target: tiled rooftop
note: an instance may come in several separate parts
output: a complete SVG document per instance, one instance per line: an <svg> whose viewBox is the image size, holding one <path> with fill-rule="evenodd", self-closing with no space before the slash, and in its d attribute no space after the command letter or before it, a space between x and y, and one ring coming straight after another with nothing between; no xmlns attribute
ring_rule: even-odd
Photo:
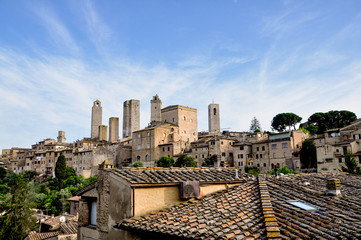
<svg viewBox="0 0 361 240"><path fill-rule="evenodd" d="M70 221L72 222L64 223L60 224L60 230L62 234L76 234L78 229L78 222Z"/></svg>
<svg viewBox="0 0 361 240"><path fill-rule="evenodd" d="M262 178L258 181L250 179L238 186L206 196L198 200L192 200L168 209L146 216L127 219L120 223L117 227L131 231L135 230L145 233L162 234L170 238L175 236L187 239L253 239L257 238L288 239L361 239L361 177L348 175L307 174L305 175L286 175L278 178L270 177ZM325 194L327 179L338 178L341 182L341 197L329 196ZM289 201L295 201L315 207L315 210L305 210L289 203Z"/></svg>
<svg viewBox="0 0 361 240"><path fill-rule="evenodd" d="M34 231L33 231L28 234L28 239L31 240L43 240L54 237L58 236L61 233L59 232L50 232L42 233L38 233Z"/></svg>
<svg viewBox="0 0 361 240"><path fill-rule="evenodd" d="M136 229L162 234L173 235L193 239L244 239L248 237L251 239L265 239L266 235L263 215L261 207L260 195L258 185L256 180L252 180L239 186L207 196L200 200L192 200L169 209L164 210L152 215L125 220L120 226L125 228Z"/></svg>
<svg viewBox="0 0 361 240"><path fill-rule="evenodd" d="M344 197L338 198L325 195L324 191L326 188L322 186L330 176L319 176L309 176L285 178L267 178L267 184L277 221L279 225L281 233L285 238L296 239L361 239L361 214L360 188L358 195L354 196L347 194L348 189L353 187L342 185L341 191ZM311 211L296 207L286 201L297 200L301 202L317 208L317 210ZM310 185L302 185L301 181L307 179ZM341 184L346 182L345 176L341 176ZM354 177L348 176L352 182Z"/></svg>
<svg viewBox="0 0 361 240"><path fill-rule="evenodd" d="M113 172L117 175L129 182L133 184L146 184L169 183L177 183L185 181L214 182L241 181L246 181L254 178L250 175L241 175L241 173L237 179L236 176L236 168L123 168L121 169L116 169L108 170Z"/></svg>

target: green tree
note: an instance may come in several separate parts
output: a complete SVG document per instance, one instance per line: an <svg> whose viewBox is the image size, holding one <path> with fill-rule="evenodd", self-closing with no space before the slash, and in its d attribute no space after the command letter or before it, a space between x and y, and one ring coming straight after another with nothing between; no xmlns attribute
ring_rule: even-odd
<svg viewBox="0 0 361 240"><path fill-rule="evenodd" d="M60 155L57 160L55 168L55 175L56 177L60 182L66 178L66 168L67 170L66 164L66 160L64 155Z"/></svg>
<svg viewBox="0 0 361 240"><path fill-rule="evenodd" d="M4 214L0 216L0 240L4 239L8 239L13 240L17 239L21 240L24 239L29 231L34 229L36 220L33 216L33 211L31 210L34 204L29 201L29 193L27 183L27 181L22 174L19 175L13 174L9 177L9 181L10 191L11 197L0 205L0 211L4 213Z"/></svg>
<svg viewBox="0 0 361 240"><path fill-rule="evenodd" d="M255 166L249 167L250 166L245 166L245 172L253 175L258 176L260 172L260 169L259 168Z"/></svg>
<svg viewBox="0 0 361 240"><path fill-rule="evenodd" d="M335 128L341 128L346 126L357 119L357 116L352 112L344 110L340 111L337 111L333 110L325 113L319 112L317 112L311 115L308 119L308 125L307 129L309 130L311 134L321 134L325 132L327 130Z"/></svg>
<svg viewBox="0 0 361 240"><path fill-rule="evenodd" d="M349 152L345 154L345 161L346 167L343 167L342 165L342 170L346 172L353 173L353 174L357 173L357 163L355 158L352 153L352 152L349 151Z"/></svg>
<svg viewBox="0 0 361 240"><path fill-rule="evenodd" d="M182 154L177 160L174 165L176 167L196 167L197 165L197 163L195 162L193 157L189 156L186 154Z"/></svg>
<svg viewBox="0 0 361 240"><path fill-rule="evenodd" d="M168 168L173 166L174 164L174 159L173 157L169 157L165 155L166 156L162 156L156 163L158 168L159 167L163 167Z"/></svg>
<svg viewBox="0 0 361 240"><path fill-rule="evenodd" d="M287 126L288 127L290 131L293 126L294 130L296 129L296 124L300 122L301 122L302 118L297 115L293 113L279 113L281 114L277 114L273 119L271 123L271 125L273 129L279 131L277 132L282 132L286 130Z"/></svg>
<svg viewBox="0 0 361 240"><path fill-rule="evenodd" d="M217 156L215 155L210 156L206 157L203 163L202 162L202 166L209 167L215 166L214 165L214 164L216 160Z"/></svg>
<svg viewBox="0 0 361 240"><path fill-rule="evenodd" d="M250 127L250 131L253 132L257 132L261 131L261 126L259 120L255 117L254 117L251 122Z"/></svg>
<svg viewBox="0 0 361 240"><path fill-rule="evenodd" d="M0 167L0 180L2 180L6 177L7 173L6 169L2 167Z"/></svg>
<svg viewBox="0 0 361 240"><path fill-rule="evenodd" d="M139 161L134 162L131 166L132 167L143 167L143 162Z"/></svg>
<svg viewBox="0 0 361 240"><path fill-rule="evenodd" d="M66 176L65 177L66 179L70 177L76 177L76 173L73 167L66 167Z"/></svg>
<svg viewBox="0 0 361 240"><path fill-rule="evenodd" d="M312 140L308 139L306 139L302 142L302 146L300 152L300 160L302 168L316 168L317 166L317 156L316 149L315 145Z"/></svg>

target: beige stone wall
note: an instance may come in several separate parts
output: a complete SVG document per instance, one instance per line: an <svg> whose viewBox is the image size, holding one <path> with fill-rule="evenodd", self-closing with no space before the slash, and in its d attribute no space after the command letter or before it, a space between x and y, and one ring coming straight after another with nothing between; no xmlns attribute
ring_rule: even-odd
<svg viewBox="0 0 361 240"><path fill-rule="evenodd" d="M189 143L197 140L198 138L197 115L197 109L176 105L174 106L170 106L162 109L161 114L162 112L162 120L179 126L179 131L178 133L182 140Z"/></svg>
<svg viewBox="0 0 361 240"><path fill-rule="evenodd" d="M99 141L107 141L107 126L105 125L100 125L99 128Z"/></svg>
<svg viewBox="0 0 361 240"><path fill-rule="evenodd" d="M134 215L137 216L141 216L149 214L151 212L163 209L168 207L174 204L177 204L182 202L186 202L188 200L180 200L180 186L171 186L169 187L163 187L141 188L135 188ZM235 184L231 185L223 184L214 184L210 185L202 186L200 187L201 197L221 190L227 189L229 187L237 185Z"/></svg>
<svg viewBox="0 0 361 240"><path fill-rule="evenodd" d="M171 124L163 124L155 127L147 128L134 132L132 139L132 162L138 161L142 161L145 167L151 167L155 166L155 161L159 160L162 155L161 155L159 145L161 144L174 143L173 140L177 137L177 133L179 128ZM175 153L174 149L169 151Z"/></svg>
<svg viewBox="0 0 361 240"><path fill-rule="evenodd" d="M140 128L140 101L138 100L130 99L132 100L128 100L123 103L123 138L125 138L131 136L133 132L139 130Z"/></svg>
<svg viewBox="0 0 361 240"><path fill-rule="evenodd" d="M209 132L219 132L220 130L220 119L219 104L209 104L208 109L208 120Z"/></svg>
<svg viewBox="0 0 361 240"><path fill-rule="evenodd" d="M158 96L159 95L153 96L153 99L151 101L151 117L150 121L153 122L161 122L162 120L161 112L162 106L162 102Z"/></svg>
<svg viewBox="0 0 361 240"><path fill-rule="evenodd" d="M247 161L250 157L252 153L252 146L248 144L244 144L244 143L242 144L237 144L233 145L233 151L235 166L238 170L239 168L240 173L244 173L244 169L248 162Z"/></svg>
<svg viewBox="0 0 361 240"><path fill-rule="evenodd" d="M266 173L267 171L271 170L271 167L269 153L269 146L268 142L263 142L265 141L257 143L256 143L252 145L252 165L257 167L260 169L260 173Z"/></svg>
<svg viewBox="0 0 361 240"><path fill-rule="evenodd" d="M119 138L119 118L115 117L111 117L110 119L109 117L109 142L117 142Z"/></svg>
<svg viewBox="0 0 361 240"><path fill-rule="evenodd" d="M91 125L91 139L98 139L99 135L99 126L102 125L102 109L101 102L98 100L97 100L93 102L92 112Z"/></svg>

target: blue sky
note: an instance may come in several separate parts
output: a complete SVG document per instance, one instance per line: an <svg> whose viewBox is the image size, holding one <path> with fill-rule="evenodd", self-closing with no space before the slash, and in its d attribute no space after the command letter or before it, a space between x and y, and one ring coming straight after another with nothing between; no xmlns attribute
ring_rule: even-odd
<svg viewBox="0 0 361 240"><path fill-rule="evenodd" d="M334 110L351 110L361 117L361 1L260 1L168 1L22 1L0 1L0 148L29 147L34 143L48 137L56 138L58 129L66 131L67 140L72 141L90 136L90 121L92 102L97 99L102 100L103 112L103 124L108 125L109 117L122 117L122 103L128 99L141 99L141 127L145 127L149 121L150 100L157 93L165 106L176 104L197 108L199 130L208 130L207 105L213 101L220 104L221 127L236 131L247 131L253 116L259 119L264 130L269 130L272 118L280 112L293 112L301 116L304 122L314 112Z"/></svg>

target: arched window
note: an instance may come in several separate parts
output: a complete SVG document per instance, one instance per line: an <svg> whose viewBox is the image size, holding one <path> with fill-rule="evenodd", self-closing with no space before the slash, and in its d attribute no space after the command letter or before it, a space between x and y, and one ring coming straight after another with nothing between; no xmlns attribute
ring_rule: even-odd
<svg viewBox="0 0 361 240"><path fill-rule="evenodd" d="M150 157L147 153L146 157L146 161L150 161Z"/></svg>
<svg viewBox="0 0 361 240"><path fill-rule="evenodd" d="M137 161L140 161L141 158L138 154L137 159Z"/></svg>
<svg viewBox="0 0 361 240"><path fill-rule="evenodd" d="M214 115L216 115L216 108L214 108L213 111Z"/></svg>

